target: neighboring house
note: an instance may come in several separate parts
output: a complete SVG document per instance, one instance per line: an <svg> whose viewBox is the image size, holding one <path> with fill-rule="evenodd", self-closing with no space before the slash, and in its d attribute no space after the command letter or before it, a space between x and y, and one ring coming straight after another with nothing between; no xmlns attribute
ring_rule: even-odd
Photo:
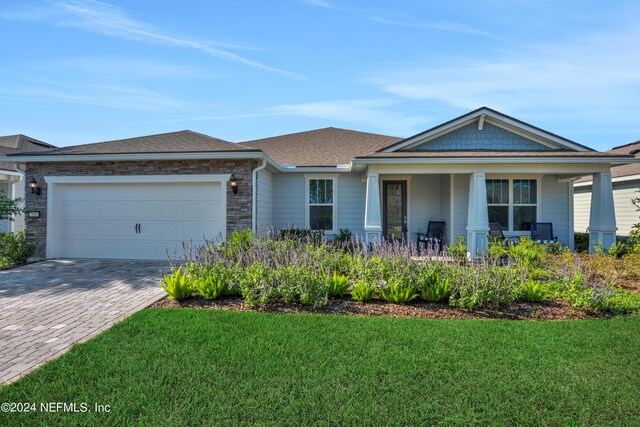
<svg viewBox="0 0 640 427"><path fill-rule="evenodd" d="M24 198L25 191L24 168L24 164L6 161L8 162L0 162L0 191L12 198ZM56 147L46 143L24 135L11 135L9 136L0 136L0 157L12 154L24 152L49 150ZM23 215L17 215L13 221L0 219L0 232L13 232L23 230L24 226L24 219Z"/></svg>
<svg viewBox="0 0 640 427"><path fill-rule="evenodd" d="M204 239L224 238L234 230L250 228L257 232L293 226L323 230L330 237L343 227L371 242L386 238L416 239L417 233L426 231L429 220L445 220L447 243L465 236L472 256L486 250L488 221L500 221L507 235L527 235L532 222L552 222L557 239L573 247L573 179L593 173L597 191L591 206L597 214L591 217L591 236L608 246L616 240L610 167L634 162L630 155L599 152L485 107L406 139L333 128L329 128L234 144L190 131L186 131L56 149L45 153L13 156L15 161L26 162L27 179L37 181L41 195L27 193L27 237L36 243L39 257L162 259L168 254L182 253L182 241L200 243Z"/></svg>
<svg viewBox="0 0 640 427"><path fill-rule="evenodd" d="M640 163L631 164L613 167L611 169L616 221L619 235L628 236L633 226L640 223L640 213L637 207L632 203L632 199L640 197ZM592 176L586 176L576 181L574 185L575 232L586 232L589 225L589 207L591 202L592 186ZM608 151L608 153L633 155L640 160L640 140L632 143L616 147Z"/></svg>

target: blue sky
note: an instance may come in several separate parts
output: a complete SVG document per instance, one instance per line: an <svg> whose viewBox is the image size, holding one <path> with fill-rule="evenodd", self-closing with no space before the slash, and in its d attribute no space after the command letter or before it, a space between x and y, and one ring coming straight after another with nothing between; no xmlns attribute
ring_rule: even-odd
<svg viewBox="0 0 640 427"><path fill-rule="evenodd" d="M330 126L400 136L411 135L485 105L599 150L640 139L640 2L515 0L473 1L351 1L342 0L126 1L95 2L83 0L5 1L0 9L0 135L22 133L60 146L189 129L228 140L240 141Z"/></svg>

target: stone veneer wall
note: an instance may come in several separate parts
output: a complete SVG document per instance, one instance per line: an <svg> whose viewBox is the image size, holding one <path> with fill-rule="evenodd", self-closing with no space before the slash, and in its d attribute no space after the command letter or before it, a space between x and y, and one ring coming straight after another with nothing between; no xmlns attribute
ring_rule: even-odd
<svg viewBox="0 0 640 427"><path fill-rule="evenodd" d="M196 174L234 174L239 183L239 189L238 194L233 194L227 185L227 235L236 230L251 228L252 206L252 180L251 173L258 163L254 160L248 159L240 160L183 160L161 161L115 161L85 162L27 163L26 168L27 183L34 177L42 190L41 195L36 195L27 190L25 200L27 211L40 211L40 218L25 217L25 232L28 240L35 243L37 248L35 257L46 257L47 185L43 176L106 176Z"/></svg>

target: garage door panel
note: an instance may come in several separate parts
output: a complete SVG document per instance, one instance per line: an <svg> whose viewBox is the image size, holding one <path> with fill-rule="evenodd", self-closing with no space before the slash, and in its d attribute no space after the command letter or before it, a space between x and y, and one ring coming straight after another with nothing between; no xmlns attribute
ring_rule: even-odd
<svg viewBox="0 0 640 427"><path fill-rule="evenodd" d="M184 240L200 244L206 239L215 239L225 232L226 224L226 206L222 203L224 187L221 183L129 183L123 184L58 184L55 193L56 219L51 232L55 239L55 256L86 258L166 259L167 251L174 256L176 252L182 254ZM136 224L140 224L140 233L136 229Z"/></svg>

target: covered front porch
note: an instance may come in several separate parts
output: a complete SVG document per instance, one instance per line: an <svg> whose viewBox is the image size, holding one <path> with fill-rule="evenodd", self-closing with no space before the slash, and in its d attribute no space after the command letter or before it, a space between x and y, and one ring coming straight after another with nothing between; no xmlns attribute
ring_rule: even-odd
<svg viewBox="0 0 640 427"><path fill-rule="evenodd" d="M615 242L616 226L610 173L607 168L591 165L577 165L554 168L549 165L495 165L481 168L470 165L449 166L439 165L370 165L366 173L366 203L364 227L367 242L375 242L384 239L404 239L409 242L415 242L419 234L425 234L430 221L445 222L443 245L454 243L461 237L465 237L470 256L475 257L485 253L488 243L489 222L499 222L506 236L529 236L532 223L553 223L553 236L573 250L573 180L587 173L594 173L594 194L591 205L590 233L592 242L600 240L606 248Z"/></svg>

